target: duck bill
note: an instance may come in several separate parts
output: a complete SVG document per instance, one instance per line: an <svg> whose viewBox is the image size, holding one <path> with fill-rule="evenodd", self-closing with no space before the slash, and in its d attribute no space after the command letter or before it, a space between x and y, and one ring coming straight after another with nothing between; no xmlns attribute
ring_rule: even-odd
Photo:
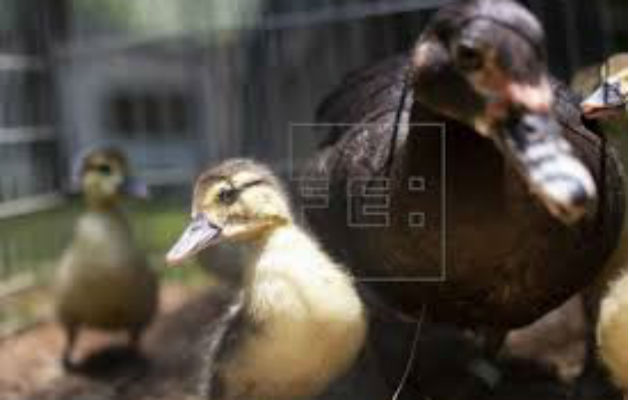
<svg viewBox="0 0 630 400"><path fill-rule="evenodd" d="M531 190L539 199L553 216L566 224L572 224L580 220L588 211L592 210L597 199L596 188L592 175L577 157L573 154L570 144L562 137L560 125L546 113L534 114L529 113L510 119L497 134L493 136L498 147L527 183Z"/></svg>
<svg viewBox="0 0 630 400"><path fill-rule="evenodd" d="M221 229L216 225L209 221L204 215L200 214L190 223L181 236L168 252L166 256L166 262L170 265L177 265L195 255L199 252L217 241L221 235Z"/></svg>
<svg viewBox="0 0 630 400"><path fill-rule="evenodd" d="M608 118L617 115L627 107L627 98L624 94L620 82L606 82L581 103L583 114L587 119L593 119Z"/></svg>

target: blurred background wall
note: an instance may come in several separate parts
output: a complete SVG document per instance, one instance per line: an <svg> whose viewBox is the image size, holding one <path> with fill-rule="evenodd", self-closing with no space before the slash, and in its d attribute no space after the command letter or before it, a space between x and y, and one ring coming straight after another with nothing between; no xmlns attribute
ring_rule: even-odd
<svg viewBox="0 0 630 400"><path fill-rule="evenodd" d="M288 164L290 123L312 122L317 104L349 71L409 48L435 8L447 2L438 0L99 0L0 0L0 282L11 288L16 277L28 276L28 285L47 274L70 235L71 224L79 205L65 196L74 155L82 149L102 143L116 143L127 149L136 173L146 179L156 194L151 206L136 205L138 228L148 249L161 259L161 252L187 211L188 186L201 167L229 156L252 156L271 163L282 172ZM579 69L602 60L610 53L627 50L627 1L527 0L526 4L540 17L547 29L551 70L567 82ZM319 138L304 134L292 142L297 158L309 154Z"/></svg>

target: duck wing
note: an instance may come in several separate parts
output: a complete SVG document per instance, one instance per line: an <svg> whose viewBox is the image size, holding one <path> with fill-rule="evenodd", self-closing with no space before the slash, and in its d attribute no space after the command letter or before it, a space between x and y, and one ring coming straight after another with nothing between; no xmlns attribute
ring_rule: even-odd
<svg viewBox="0 0 630 400"><path fill-rule="evenodd" d="M330 169L337 165L335 161L349 152L354 153L354 158L361 158L366 163L365 167L371 170L380 170L392 155L394 143L391 148L381 146L383 136L392 139L396 132L396 124L401 123L411 109L410 91L406 84L409 58L406 53L388 59L369 67L349 73L338 88L324 99L316 111L316 120L325 139L320 143L320 150L324 150L323 156L327 160L318 164ZM327 154L326 149L333 149L335 146L340 150ZM366 129L377 134L365 135Z"/></svg>
<svg viewBox="0 0 630 400"><path fill-rule="evenodd" d="M312 224L319 238L335 256L343 260L351 259L352 247L362 241L348 234L346 224L348 205L347 182L354 179L364 179L369 180L385 171L388 161L393 158L395 142L395 123L407 116L411 108L411 96L405 85L409 58L407 54L402 54L348 74L339 86L322 101L316 112L317 126L314 131L322 138L317 152L302 167L300 173L301 178L293 189L305 208L312 202L317 203L319 199L309 197L303 193L315 193L325 188L327 199L333 199L324 210L316 205L306 213L307 223ZM346 243L335 247L333 243ZM383 142L390 144L383 147Z"/></svg>
<svg viewBox="0 0 630 400"><path fill-rule="evenodd" d="M349 73L343 80L341 84L321 102L316 112L316 120L321 123L342 124L380 122L378 117L396 110L399 106L404 87L407 68L409 64L409 56L405 54L393 57L369 67ZM324 143L334 143L339 136L332 136Z"/></svg>

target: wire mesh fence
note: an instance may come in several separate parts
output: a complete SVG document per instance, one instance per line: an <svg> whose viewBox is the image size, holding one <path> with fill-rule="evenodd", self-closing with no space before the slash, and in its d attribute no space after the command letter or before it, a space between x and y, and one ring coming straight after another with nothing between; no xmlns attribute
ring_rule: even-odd
<svg viewBox="0 0 630 400"><path fill-rule="evenodd" d="M119 144L128 152L135 170L164 196L156 196L154 212L143 212L147 205L134 208L144 245L159 254L171 229L177 232L178 214L185 218L187 185L202 166L228 156L252 156L284 169L290 151L287 138L291 122L312 122L317 105L347 72L410 48L433 10L448 1L434 0L245 0L230 2L213 0L159 1L137 0L47 1L1 0L0 31L0 256L0 281L24 272L44 275L53 267L71 232L72 222L80 207L75 201L60 206L74 154L85 147L104 142ZM551 70L566 81L580 68L603 59L606 55L627 47L627 2L575 0L526 0L546 27ZM319 139L308 135L297 142L298 154L309 155ZM165 202L166 193L176 193Z"/></svg>

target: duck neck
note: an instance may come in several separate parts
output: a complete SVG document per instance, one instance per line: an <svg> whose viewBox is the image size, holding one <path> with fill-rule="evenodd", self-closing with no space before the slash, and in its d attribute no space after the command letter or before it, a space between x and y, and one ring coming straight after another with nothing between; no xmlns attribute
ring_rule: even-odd
<svg viewBox="0 0 630 400"><path fill-rule="evenodd" d="M259 266L260 259L271 250L270 245L278 235L280 235L290 229L290 224L270 228L253 238L240 244L242 251L244 268L241 282L246 292L250 292L255 283L257 270Z"/></svg>
<svg viewBox="0 0 630 400"><path fill-rule="evenodd" d="M392 208L402 207L409 212L421 211L426 215L441 215L444 207L449 207L449 216L453 218L458 217L461 210L470 221L481 221L483 216L500 215L506 208L505 194L508 189L506 181L506 165L505 160L492 141L479 134L467 124L434 111L419 101L414 101L411 107L411 127L399 146L400 156L395 159L392 170ZM463 203L454 199L467 199ZM418 210L418 204L422 204L422 210Z"/></svg>
<svg viewBox="0 0 630 400"><path fill-rule="evenodd" d="M79 249L88 257L103 257L103 259L112 260L117 259L117 257L131 257L135 252L135 244L130 223L125 214L117 206L98 204L100 205L89 205L86 212L80 217L75 228L74 239L74 245ZM110 265L114 265L118 263L112 261Z"/></svg>

